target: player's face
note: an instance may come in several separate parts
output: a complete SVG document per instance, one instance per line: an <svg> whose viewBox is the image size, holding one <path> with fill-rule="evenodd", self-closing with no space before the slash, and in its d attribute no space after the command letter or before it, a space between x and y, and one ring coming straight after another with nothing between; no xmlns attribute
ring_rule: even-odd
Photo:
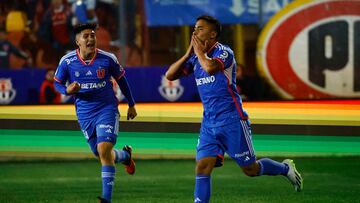
<svg viewBox="0 0 360 203"><path fill-rule="evenodd" d="M213 29L213 26L204 20L201 19L197 21L194 28L193 35L195 35L203 42L205 42L207 40L215 39L216 37L216 33Z"/></svg>
<svg viewBox="0 0 360 203"><path fill-rule="evenodd" d="M81 51L86 53L90 53L95 52L96 46L96 36L95 31L90 29L85 29L87 30L84 30L76 36L76 43Z"/></svg>

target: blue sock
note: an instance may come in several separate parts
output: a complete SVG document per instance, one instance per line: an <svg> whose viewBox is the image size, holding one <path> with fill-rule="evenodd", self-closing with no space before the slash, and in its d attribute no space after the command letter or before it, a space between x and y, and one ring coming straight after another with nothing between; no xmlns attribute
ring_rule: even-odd
<svg viewBox="0 0 360 203"><path fill-rule="evenodd" d="M118 163L123 162L129 159L130 157L129 153L126 151L122 150L114 149L115 155L115 163Z"/></svg>
<svg viewBox="0 0 360 203"><path fill-rule="evenodd" d="M102 166L102 197L110 202L111 202L112 196L112 192L114 183L115 175L115 167L113 166Z"/></svg>
<svg viewBox="0 0 360 203"><path fill-rule="evenodd" d="M194 202L198 202L205 203L209 202L211 193L211 176L207 175L197 175L196 178L194 196Z"/></svg>
<svg viewBox="0 0 360 203"><path fill-rule="evenodd" d="M269 175L273 176L278 175L287 175L289 168L286 164L278 162L268 158L265 158L258 160L259 166L260 164L259 176L264 175Z"/></svg>

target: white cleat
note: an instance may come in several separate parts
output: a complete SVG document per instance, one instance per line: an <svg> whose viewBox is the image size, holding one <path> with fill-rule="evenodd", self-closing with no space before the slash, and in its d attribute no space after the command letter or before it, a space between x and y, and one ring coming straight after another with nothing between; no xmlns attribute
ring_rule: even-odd
<svg viewBox="0 0 360 203"><path fill-rule="evenodd" d="M303 187L303 180L300 173L296 170L295 163L290 159L286 159L281 163L285 163L289 168L289 172L288 170L287 177L288 179L292 184L297 192L298 192L302 191Z"/></svg>

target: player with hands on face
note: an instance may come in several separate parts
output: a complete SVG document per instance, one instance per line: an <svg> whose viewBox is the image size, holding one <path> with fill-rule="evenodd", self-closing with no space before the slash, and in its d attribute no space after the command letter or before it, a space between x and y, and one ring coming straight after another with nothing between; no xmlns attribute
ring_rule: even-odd
<svg viewBox="0 0 360 203"><path fill-rule="evenodd" d="M220 23L214 17L205 15L197 18L189 47L184 55L170 66L166 73L167 80L175 80L179 78L193 73L195 77L196 82L204 110L198 142L196 149L196 166L195 171L196 175L194 195L194 202L198 202L205 203L210 201L211 191L211 173L214 168L222 166L224 162L224 154L227 153L240 167L246 175L252 177L266 175L283 175L292 183L296 191L301 191L302 187L302 179L296 168L292 160L286 159L282 162L278 162L268 158L264 158L257 160L253 146L251 129L248 115L242 106L242 101L236 87L236 63L233 51L227 46L218 42L221 29Z"/></svg>

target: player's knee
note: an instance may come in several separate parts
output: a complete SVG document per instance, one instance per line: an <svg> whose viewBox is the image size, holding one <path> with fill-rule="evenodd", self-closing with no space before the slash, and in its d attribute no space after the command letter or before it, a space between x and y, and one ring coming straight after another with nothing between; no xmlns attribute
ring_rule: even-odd
<svg viewBox="0 0 360 203"><path fill-rule="evenodd" d="M98 156L100 160L111 160L111 151L101 151L100 153L99 151L99 156Z"/></svg>
<svg viewBox="0 0 360 203"><path fill-rule="evenodd" d="M103 162L103 161L108 162L112 160L113 159L112 156L113 156L112 153L112 145L110 145L107 143L102 143L98 145L98 155L99 159Z"/></svg>
<svg viewBox="0 0 360 203"><path fill-rule="evenodd" d="M248 177L253 177L258 176L259 172L259 168L257 164L252 164L252 165L244 167L241 167L241 168L245 175L250 176Z"/></svg>
<svg viewBox="0 0 360 203"><path fill-rule="evenodd" d="M245 170L243 169L244 174L250 177L254 177L259 175L258 174L256 171L252 170L246 170L248 169Z"/></svg>
<svg viewBox="0 0 360 203"><path fill-rule="evenodd" d="M196 173L202 173L202 174L206 171L207 171L209 167L208 168L208 164L202 163L197 163L196 166Z"/></svg>
<svg viewBox="0 0 360 203"><path fill-rule="evenodd" d="M200 174L209 175L211 174L213 168L214 168L216 160L216 158L212 157L210 158L205 158L197 161L196 164L196 174Z"/></svg>

